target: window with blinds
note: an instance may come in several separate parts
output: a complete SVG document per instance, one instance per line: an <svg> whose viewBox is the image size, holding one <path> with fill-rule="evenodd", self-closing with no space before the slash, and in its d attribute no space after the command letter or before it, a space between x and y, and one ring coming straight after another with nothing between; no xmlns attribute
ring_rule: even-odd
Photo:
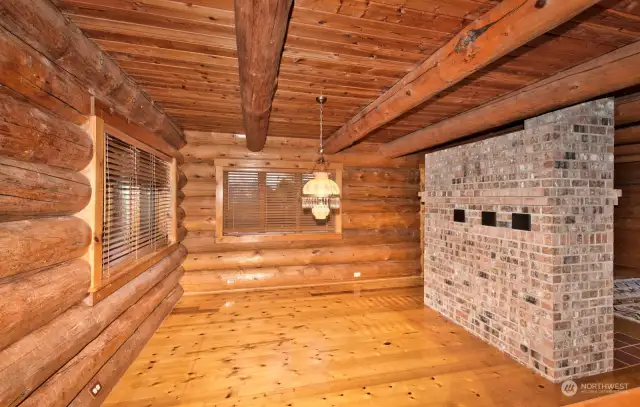
<svg viewBox="0 0 640 407"><path fill-rule="evenodd" d="M103 217L102 252L102 276L108 279L115 267L138 259L168 245L171 225L171 163L105 133Z"/></svg>
<svg viewBox="0 0 640 407"><path fill-rule="evenodd" d="M335 233L335 216L330 215L326 222L318 223L309 210L303 210L301 204L302 189L305 183L313 178L313 174L294 170L261 170L249 169L245 170L223 169L223 235L230 236L265 234ZM330 174L335 180L335 171Z"/></svg>

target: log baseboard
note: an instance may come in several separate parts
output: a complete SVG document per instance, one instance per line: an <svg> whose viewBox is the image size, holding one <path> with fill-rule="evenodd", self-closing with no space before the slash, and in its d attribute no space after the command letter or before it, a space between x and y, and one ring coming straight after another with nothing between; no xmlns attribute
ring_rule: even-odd
<svg viewBox="0 0 640 407"><path fill-rule="evenodd" d="M274 267L220 270L203 270L186 272L181 283L187 292L213 292L232 289L246 289L270 287L279 287L346 282L363 282L369 280L414 276L419 276L421 272L420 260L375 262L298 266Z"/></svg>
<svg viewBox="0 0 640 407"><path fill-rule="evenodd" d="M253 251L244 251L217 253L201 253L189 254L185 260L184 267L186 271L203 270L217 270L289 266L346 263L377 261L409 260L419 258L420 254L420 247L413 243L400 243L396 244L326 247L302 249L292 249L284 251L280 249L269 249Z"/></svg>

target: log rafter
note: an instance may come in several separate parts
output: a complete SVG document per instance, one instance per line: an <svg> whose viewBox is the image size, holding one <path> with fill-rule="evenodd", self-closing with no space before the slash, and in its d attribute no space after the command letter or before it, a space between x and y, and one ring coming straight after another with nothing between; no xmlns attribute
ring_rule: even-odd
<svg viewBox="0 0 640 407"><path fill-rule="evenodd" d="M272 104L277 85L277 78L291 9L293 4L293 0L234 0L236 36L240 82L240 90L244 128L246 133L247 148L254 152L262 150L266 141Z"/></svg>
<svg viewBox="0 0 640 407"><path fill-rule="evenodd" d="M383 145L380 149L385 157L397 157L443 144L473 134L560 108L608 93L632 86L640 82L640 71L636 68L640 62L640 42L637 42L557 74L499 98L484 105L412 133L394 141Z"/></svg>
<svg viewBox="0 0 640 407"><path fill-rule="evenodd" d="M572 18L579 13L598 2L597 0L578 0L549 2L540 0L505 0L470 24L456 36L354 117L328 139L325 151L329 153L335 153L361 140L374 130L398 117L444 90L454 85L492 62Z"/></svg>

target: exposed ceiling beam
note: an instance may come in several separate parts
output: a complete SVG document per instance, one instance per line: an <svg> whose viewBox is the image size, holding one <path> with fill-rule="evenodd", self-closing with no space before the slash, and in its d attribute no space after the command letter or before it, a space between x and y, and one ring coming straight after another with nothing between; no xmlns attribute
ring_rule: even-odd
<svg viewBox="0 0 640 407"><path fill-rule="evenodd" d="M365 137L372 131L424 102L444 90L459 82L485 66L568 20L599 1L597 0L505 0L467 26L456 36L354 117L327 140L325 151L335 153Z"/></svg>
<svg viewBox="0 0 640 407"><path fill-rule="evenodd" d="M236 36L238 55L241 99L243 120L246 136L247 149L256 152L262 150L266 142L273 99L277 84L277 79L286 32L293 0L234 0Z"/></svg>
<svg viewBox="0 0 640 407"><path fill-rule="evenodd" d="M0 25L52 61L60 68L70 74L100 101L133 122L140 125L162 137L176 148L184 147L185 141L181 129L155 105L152 99L131 78L73 23L69 22L50 0L1 0L0 5Z"/></svg>
<svg viewBox="0 0 640 407"><path fill-rule="evenodd" d="M640 82L640 43L637 42L557 74L499 98L486 104L417 131L382 146L380 150L386 157L397 157L417 151L432 147L518 120L524 119L635 85Z"/></svg>

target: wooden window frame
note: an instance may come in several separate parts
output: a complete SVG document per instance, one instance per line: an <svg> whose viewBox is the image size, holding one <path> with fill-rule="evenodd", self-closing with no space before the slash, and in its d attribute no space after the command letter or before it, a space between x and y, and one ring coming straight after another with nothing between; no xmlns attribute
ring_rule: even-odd
<svg viewBox="0 0 640 407"><path fill-rule="evenodd" d="M155 149L128 134L129 130L136 135L144 130L132 127L129 129L121 123L118 127L111 125L99 116L91 115L84 128L91 137L94 147L90 164L83 170L83 174L87 177L91 186L92 194L89 204L77 216L85 220L91 229L91 241L87 252L84 257L90 265L91 271L91 282L88 295L85 301L88 305L94 305L101 301L169 254L178 248L178 218L177 214L178 198L178 164L176 158L171 155L176 153L168 149L164 152ZM169 233L169 244L134 261L130 261L113 267L113 278L103 279L102 260L102 240L103 226L105 167L105 146L106 138L105 133L170 163L171 211L171 225ZM148 132L145 137L158 137Z"/></svg>
<svg viewBox="0 0 640 407"><path fill-rule="evenodd" d="M216 197L216 243L248 243L272 241L330 240L342 240L342 208L333 214L335 218L335 231L324 233L285 233L261 234L237 236L224 236L224 171L236 169L251 169L264 171L287 170L293 169L311 171L313 165L292 161L274 161L252 160L218 159L215 161ZM336 180L342 195L343 164L329 164L328 169L336 172Z"/></svg>

